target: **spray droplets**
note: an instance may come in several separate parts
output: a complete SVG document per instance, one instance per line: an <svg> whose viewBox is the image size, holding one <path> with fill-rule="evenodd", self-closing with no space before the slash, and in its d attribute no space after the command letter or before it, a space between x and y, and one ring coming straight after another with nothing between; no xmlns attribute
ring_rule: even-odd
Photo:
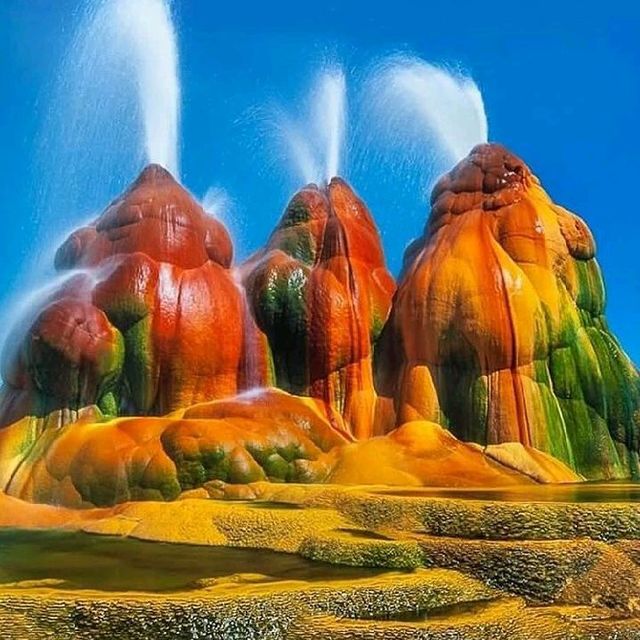
<svg viewBox="0 0 640 640"><path fill-rule="evenodd" d="M365 91L370 110L367 116L373 135L379 136L381 142L387 146L404 148L407 158L416 163L415 152L428 153L440 167L441 171L447 170L466 156L475 145L487 142L488 126L481 93L474 81L468 76L434 65L415 57L397 56L387 60L377 67L368 79Z"/></svg>
<svg viewBox="0 0 640 640"><path fill-rule="evenodd" d="M391 56L372 69L356 87L358 100L353 144L360 158L370 162L385 155L395 155L394 161L405 169L408 164L424 173L438 175L462 159L477 144L487 141L488 127L481 94L475 82L464 74L448 70L412 56ZM324 183L345 170L345 144L347 128L347 83L343 69L334 65L319 72L308 95L302 117L293 119L288 112L278 111L275 120L279 140L299 177L306 182ZM378 153L369 151L378 148Z"/></svg>
<svg viewBox="0 0 640 640"><path fill-rule="evenodd" d="M331 67L321 71L316 78L306 105L306 114L298 120L294 120L281 111L276 114L276 126L279 137L301 178L306 182L326 183L340 172L343 160L347 110L347 92L345 75L340 67Z"/></svg>
<svg viewBox="0 0 640 640"><path fill-rule="evenodd" d="M147 163L158 163L179 177L178 148L180 105L177 40L167 0L95 0L87 4L61 66L44 125L41 146L42 175L46 184L41 195L44 212L78 214L103 205L104 200L114 196Z"/></svg>
<svg viewBox="0 0 640 640"><path fill-rule="evenodd" d="M346 80L342 70L337 68L325 72L320 76L314 101L316 107L313 120L320 142L320 148L325 150L324 163L324 178L327 182L339 173L344 146L347 104L346 101Z"/></svg>
<svg viewBox="0 0 640 640"><path fill-rule="evenodd" d="M168 3L164 0L108 0L98 11L94 19L105 25L114 41L115 50L130 66L131 73L135 77L144 136L144 142L147 162L160 164L176 176L178 175L178 139L180 88L178 73L178 53L175 33Z"/></svg>

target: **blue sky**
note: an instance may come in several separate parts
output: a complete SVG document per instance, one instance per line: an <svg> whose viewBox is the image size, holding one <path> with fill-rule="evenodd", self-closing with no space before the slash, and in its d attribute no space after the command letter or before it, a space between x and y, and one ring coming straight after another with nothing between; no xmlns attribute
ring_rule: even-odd
<svg viewBox="0 0 640 640"><path fill-rule="evenodd" d="M377 6L369 2L326 2L318 4L176 0L174 6L179 37L182 102L181 162L183 183L199 197L212 185L225 188L235 203L231 222L240 256L263 243L297 184L283 164L275 161L254 113L271 102L296 105L323 58L342 61L354 86L372 62L386 54L407 50L431 62L458 65L470 72L481 88L489 120L489 139L504 143L529 163L555 201L584 216L595 235L608 293L608 319L626 350L640 363L640 284L637 249L640 225L637 207L640 89L640 7L635 3L608 2L597 7L575 2L487 4L476 2L396 2ZM80 2L73 0L2 0L0 7L0 136L0 184L3 220L0 259L0 304L7 308L42 246L51 245L105 202L107 194L87 176L83 195L68 209L37 216L39 182L47 179L38 160L38 141L51 104L51 87L71 38ZM421 194L383 179L382 169L372 162L346 167L346 174L367 201L382 230L389 263L397 271L405 244L420 231L428 211ZM56 148L46 149L47 159L55 158Z"/></svg>

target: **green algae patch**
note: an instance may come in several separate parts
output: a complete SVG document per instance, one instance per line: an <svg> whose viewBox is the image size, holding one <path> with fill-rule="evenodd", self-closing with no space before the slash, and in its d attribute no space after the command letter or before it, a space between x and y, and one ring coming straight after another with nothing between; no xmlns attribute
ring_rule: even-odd
<svg viewBox="0 0 640 640"><path fill-rule="evenodd" d="M569 539L587 537L599 540L635 539L640 538L640 505L632 503L579 503L527 502L524 496L521 502L500 502L496 500L483 500L424 497L415 496L415 491L408 491L405 496L376 494L370 495L351 493L342 495L337 506L338 510L360 526L381 529L393 527L402 530L411 530L437 536L482 539Z"/></svg>
<svg viewBox="0 0 640 640"><path fill-rule="evenodd" d="M358 566L381 567L400 569L413 569L423 565L423 561L420 547L414 540L399 540L383 539L372 536L367 530L358 531L352 529L348 531L338 530L326 532L321 535L312 535L303 540L298 552L303 556L311 559L343 565Z"/></svg>

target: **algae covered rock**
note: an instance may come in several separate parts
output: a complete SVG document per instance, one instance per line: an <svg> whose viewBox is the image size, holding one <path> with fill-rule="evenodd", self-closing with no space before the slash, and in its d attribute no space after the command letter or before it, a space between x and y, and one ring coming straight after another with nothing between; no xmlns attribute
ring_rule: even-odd
<svg viewBox="0 0 640 640"><path fill-rule="evenodd" d="M408 248L403 272L377 363L379 392L395 401L396 424L425 419L444 425L461 439L487 445L515 441L551 454L588 478L616 478L637 476L640 423L640 376L606 325L603 281L595 256L595 246L589 229L581 218L553 203L531 171L521 160L499 145L481 145L439 181L433 192L431 213L422 236Z"/></svg>
<svg viewBox="0 0 640 640"><path fill-rule="evenodd" d="M36 300L31 314L15 329L3 358L0 400L0 484L9 494L40 502L106 505L134 499L169 500L202 487L215 495L217 482L242 485L264 481L277 482L497 487L639 475L640 376L607 327L604 315L604 288L590 231L580 218L553 203L524 163L499 145L481 145L439 181L433 192L431 213L423 235L408 248L398 290L386 267L379 232L365 204L342 178L303 188L291 200L265 247L233 272L231 241L224 227L160 166L152 165L92 223L72 233L55 255L60 278Z"/></svg>
<svg viewBox="0 0 640 640"><path fill-rule="evenodd" d="M72 233L56 253L55 264L62 282L39 301L40 309L16 329L3 363L4 390L0 405L0 424L8 424L26 415L43 416L55 409L75 409L96 403L109 415L161 414L202 401L234 395L247 384L244 363L246 334L254 330L243 310L242 294L231 273L232 243L222 223L210 216L166 170L153 164L91 224Z"/></svg>
<svg viewBox="0 0 640 640"><path fill-rule="evenodd" d="M329 411L342 417L348 430L358 438L366 438L373 433L376 411L376 396L373 382L372 363L374 347L389 311L395 283L386 268L380 238L375 224L366 206L343 180L336 178L322 188L310 184L294 196L264 249L251 258L244 266L244 281L258 326L266 335L276 386L295 394L309 395L322 400Z"/></svg>
<svg viewBox="0 0 640 640"><path fill-rule="evenodd" d="M9 495L36 502L74 506L107 506L131 500L166 501L176 499L181 493L208 486L214 480L242 485L263 480L278 482L324 482L331 468L331 460L325 453L347 442L331 425L312 399L296 398L278 390L264 391L262 406L270 408L269 415L259 412L260 402L256 402L255 417L246 416L246 398L208 402L164 417L133 417L106 420L99 412L86 412L70 420L52 413L47 420L36 420L26 417L0 431L0 489Z"/></svg>

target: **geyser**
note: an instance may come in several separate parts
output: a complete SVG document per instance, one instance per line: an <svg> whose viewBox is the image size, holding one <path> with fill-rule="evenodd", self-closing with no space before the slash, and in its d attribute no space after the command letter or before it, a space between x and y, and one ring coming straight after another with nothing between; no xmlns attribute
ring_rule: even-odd
<svg viewBox="0 0 640 640"><path fill-rule="evenodd" d="M178 133L180 98L176 36L171 19L170 11L166 0L117 0L112 9L123 43L119 51L131 50L135 70L145 138L146 161L163 165L175 175L179 175L178 150Z"/></svg>
<svg viewBox="0 0 640 640"><path fill-rule="evenodd" d="M406 181L407 174L419 170L421 176L429 175L429 188L436 178L464 158L475 145L487 142L488 126L481 93L477 85L470 77L427 62L414 56L391 56L375 67L366 81L362 99L363 135L366 139L367 157L372 149L378 148L382 157L392 152L396 172Z"/></svg>
<svg viewBox="0 0 640 640"><path fill-rule="evenodd" d="M116 195L147 162L157 162L176 174L178 170L178 136L180 97L176 35L171 19L170 4L165 0L93 0L88 3L57 72L56 86L49 102L41 133L34 182L37 186L35 215L41 220L42 237L34 242L34 265L23 278L22 288L40 287L44 281L54 277L51 271L52 257L47 248L52 246L52 237L66 235L70 226L76 226L81 219L90 224L102 207ZM17 309L5 324L10 329L15 319L28 326L33 319L19 300L11 305ZM3 329L0 345L5 342L7 329Z"/></svg>
<svg viewBox="0 0 640 640"><path fill-rule="evenodd" d="M302 179L307 183L327 183L340 172L343 159L347 109L346 80L343 70L339 67L328 67L321 71L316 78L308 97L306 114L298 120L292 120L283 113L279 113L276 120L278 132Z"/></svg>
<svg viewBox="0 0 640 640"><path fill-rule="evenodd" d="M98 82L110 91L109 84L122 84L126 76L131 78L137 98L139 121L142 135L137 137L143 144L145 161L165 166L174 175L178 176L178 133L180 90L178 72L178 55L175 31L173 27L169 5L166 0L102 0L95 4L80 35L81 50L85 55L79 62L79 71L89 73L99 71ZM121 85L118 90L126 90Z"/></svg>
<svg viewBox="0 0 640 640"><path fill-rule="evenodd" d="M327 182L339 173L344 144L346 112L346 82L342 70L337 69L324 72L320 77L314 98L314 118L313 122L317 130L317 134L322 142L325 149L325 172L324 177Z"/></svg>
<svg viewBox="0 0 640 640"><path fill-rule="evenodd" d="M45 116L39 143L39 164L37 168L38 200L38 214L51 232L51 224L57 224L60 231L89 211L97 212L107 200L112 198L149 162L159 163L177 176L179 172L178 135L180 112L180 91L176 34L172 23L169 2L165 0L95 0L89 3L75 30L74 35L56 75L57 79Z"/></svg>

